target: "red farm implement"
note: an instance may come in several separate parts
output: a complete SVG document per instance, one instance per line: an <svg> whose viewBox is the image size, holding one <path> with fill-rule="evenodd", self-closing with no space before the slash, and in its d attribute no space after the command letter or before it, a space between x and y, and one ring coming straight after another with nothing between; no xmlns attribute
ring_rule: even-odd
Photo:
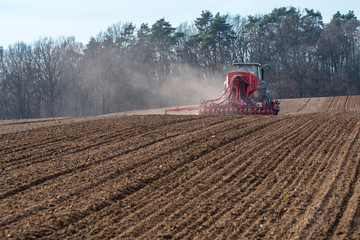
<svg viewBox="0 0 360 240"><path fill-rule="evenodd" d="M222 94L219 98L210 100L201 100L200 105L198 106L183 108L168 109L167 111L198 110L200 115L218 115L241 114L275 115L277 115L280 109L280 101L272 99L267 88L267 82L263 81L264 75L264 69L257 63L233 63L234 71L229 72L225 82L224 83L224 89Z"/></svg>

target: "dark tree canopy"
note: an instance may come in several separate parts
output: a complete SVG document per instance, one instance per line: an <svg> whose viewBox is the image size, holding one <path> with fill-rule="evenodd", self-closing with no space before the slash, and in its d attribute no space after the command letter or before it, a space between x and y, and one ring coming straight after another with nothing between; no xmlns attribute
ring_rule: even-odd
<svg viewBox="0 0 360 240"><path fill-rule="evenodd" d="M320 12L313 9L298 9L294 7L280 7L267 14L253 16L223 15L205 10L192 22L185 22L176 28L163 18L150 25L146 23L136 26L130 22L113 24L104 32L100 32L84 45L75 41L74 37L53 39L49 38L41 38L36 42L29 44L20 41L11 45L6 49L0 46L0 119L104 114L114 112L172 105L196 104L200 98L210 92L212 86L220 92L226 72L231 69L231 61L254 62L271 65L266 75L272 95L279 98L312 97L360 94L360 23L352 10L344 14L336 11L329 23L325 24Z"/></svg>

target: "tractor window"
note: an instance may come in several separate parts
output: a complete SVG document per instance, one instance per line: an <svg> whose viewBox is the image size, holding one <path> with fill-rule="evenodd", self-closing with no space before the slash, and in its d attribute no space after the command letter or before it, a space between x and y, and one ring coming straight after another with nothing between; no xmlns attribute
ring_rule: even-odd
<svg viewBox="0 0 360 240"><path fill-rule="evenodd" d="M259 79L260 73L259 75L259 70L258 66L239 66L235 65L234 68L235 71L241 71L248 72L253 74Z"/></svg>

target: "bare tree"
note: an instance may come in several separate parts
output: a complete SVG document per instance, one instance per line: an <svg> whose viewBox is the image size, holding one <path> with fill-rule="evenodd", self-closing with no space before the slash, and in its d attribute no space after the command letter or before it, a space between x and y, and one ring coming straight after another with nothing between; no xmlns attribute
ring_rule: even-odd
<svg viewBox="0 0 360 240"><path fill-rule="evenodd" d="M34 49L34 56L35 68L37 79L37 86L40 90L41 98L44 102L46 107L46 115L52 117L56 116L55 109L56 101L59 97L66 89L68 85L68 81L64 77L66 69L66 62L64 61L65 51L66 42L60 40L56 41L51 38L43 38L35 42Z"/></svg>
<svg viewBox="0 0 360 240"><path fill-rule="evenodd" d="M34 99L34 83L33 62L33 58L30 46L22 42L17 43L9 46L8 50L6 52L6 56L3 64L5 68L4 79L4 85L8 90L7 95L8 101L12 101L11 107L13 107L13 113L16 118L28 118L34 115L31 111L33 107Z"/></svg>
<svg viewBox="0 0 360 240"><path fill-rule="evenodd" d="M0 119L4 119L8 117L7 111L6 96L5 83L4 85L5 75L4 56L4 50L2 46L0 46Z"/></svg>

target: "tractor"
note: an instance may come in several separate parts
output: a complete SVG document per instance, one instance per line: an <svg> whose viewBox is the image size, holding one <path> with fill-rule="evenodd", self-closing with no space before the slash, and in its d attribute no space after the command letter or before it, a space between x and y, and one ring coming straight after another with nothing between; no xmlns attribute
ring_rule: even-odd
<svg viewBox="0 0 360 240"><path fill-rule="evenodd" d="M267 83L264 79L264 68L268 65L262 66L258 63L241 63L233 62L233 70L229 72L224 83L224 87L222 95L219 98L210 100L201 100L199 106L183 108L169 109L166 111L172 111L191 110L198 109L198 113L201 115L218 115L241 114L273 115L277 115L280 110L280 101L272 98L267 89Z"/></svg>

